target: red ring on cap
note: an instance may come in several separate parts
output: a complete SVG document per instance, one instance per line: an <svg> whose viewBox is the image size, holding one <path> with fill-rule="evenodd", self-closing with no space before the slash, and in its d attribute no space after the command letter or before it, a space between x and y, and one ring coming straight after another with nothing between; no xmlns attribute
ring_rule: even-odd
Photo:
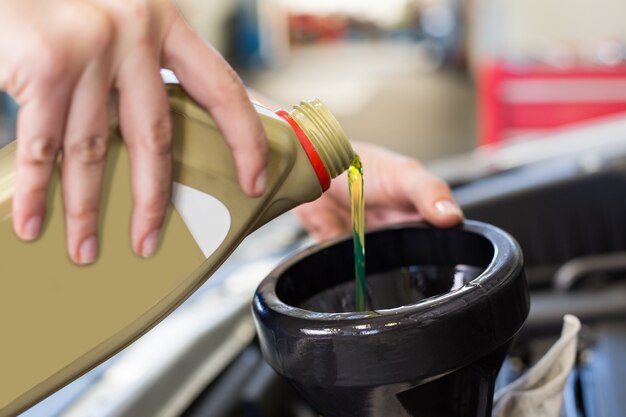
<svg viewBox="0 0 626 417"><path fill-rule="evenodd" d="M280 109L275 112L278 116L287 121L296 135L308 158L317 176L323 191L325 191L329 188L331 180L324 164L317 151L303 130L287 111Z"/></svg>

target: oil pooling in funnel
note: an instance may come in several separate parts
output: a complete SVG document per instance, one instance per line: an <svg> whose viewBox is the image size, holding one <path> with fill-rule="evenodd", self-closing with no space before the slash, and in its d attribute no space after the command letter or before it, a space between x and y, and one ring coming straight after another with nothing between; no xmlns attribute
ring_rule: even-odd
<svg viewBox="0 0 626 417"><path fill-rule="evenodd" d="M365 311L369 309L368 305L367 296L365 268L364 222L364 193L363 170L361 161L358 155L354 157L348 170L348 182L351 206L351 213L354 247L355 277L356 298L355 305L357 311Z"/></svg>

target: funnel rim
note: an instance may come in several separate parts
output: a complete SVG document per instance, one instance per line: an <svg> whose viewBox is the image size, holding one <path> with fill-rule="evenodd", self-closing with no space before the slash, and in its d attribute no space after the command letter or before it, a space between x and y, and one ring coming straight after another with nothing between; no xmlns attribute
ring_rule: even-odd
<svg viewBox="0 0 626 417"><path fill-rule="evenodd" d="M382 320L387 320L391 316L410 317L438 307L460 298L469 298L467 305L482 300L487 288L496 284L496 275L505 276L501 281L505 281L516 276L523 262L521 251L516 241L506 232L492 225L478 221L470 220L465 220L461 225L451 228L477 235L488 240L493 248L493 255L491 260L479 276L458 289L429 297L415 303L391 308L374 310L376 316L372 315L370 311L360 312L339 312L331 313L317 312L290 305L280 299L276 291L276 284L283 274L292 267L305 258L351 239L351 236L346 236L311 246L297 253L270 272L257 289L254 299L255 309L266 307L281 315L308 322L329 322L336 326L345 321L348 326L358 325L360 320L370 322L378 317ZM422 222L411 222L377 228L367 232L366 235L408 228L418 228L422 229L432 227Z"/></svg>

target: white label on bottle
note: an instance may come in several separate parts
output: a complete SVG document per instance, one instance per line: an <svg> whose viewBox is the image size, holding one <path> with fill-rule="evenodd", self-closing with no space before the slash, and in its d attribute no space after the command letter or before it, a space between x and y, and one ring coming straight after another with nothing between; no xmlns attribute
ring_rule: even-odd
<svg viewBox="0 0 626 417"><path fill-rule="evenodd" d="M272 111L260 104L253 101L254 106L257 113L282 121L284 121L283 119Z"/></svg>
<svg viewBox="0 0 626 417"><path fill-rule="evenodd" d="M219 200L211 195L207 194L196 189L180 183L174 182L173 184L172 201L174 206L179 213L194 239L207 259L222 244L229 231L231 223L231 216L226 206Z"/></svg>

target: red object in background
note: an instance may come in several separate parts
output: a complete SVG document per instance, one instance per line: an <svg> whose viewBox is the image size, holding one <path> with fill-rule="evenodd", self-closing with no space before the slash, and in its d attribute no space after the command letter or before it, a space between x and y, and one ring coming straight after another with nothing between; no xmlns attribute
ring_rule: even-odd
<svg viewBox="0 0 626 417"><path fill-rule="evenodd" d="M626 112L626 66L610 67L575 67L564 69L538 65L526 66L516 66L502 62L492 62L479 65L478 75L479 144L492 146L518 134L545 132L557 127L615 113Z"/></svg>
<svg viewBox="0 0 626 417"><path fill-rule="evenodd" d="M293 42L300 43L309 43L321 41L335 41L345 38L347 33L347 24L345 19L340 16L334 15L330 15L322 16L306 14L290 14L289 19L290 35Z"/></svg>

